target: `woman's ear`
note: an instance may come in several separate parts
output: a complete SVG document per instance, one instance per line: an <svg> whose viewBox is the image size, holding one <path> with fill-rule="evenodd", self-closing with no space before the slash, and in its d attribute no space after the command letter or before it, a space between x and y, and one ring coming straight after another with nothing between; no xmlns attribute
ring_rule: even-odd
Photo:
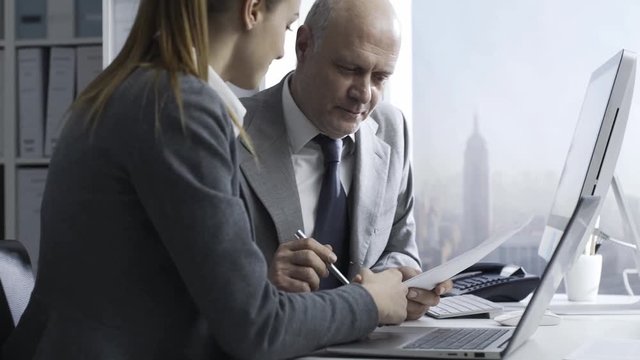
<svg viewBox="0 0 640 360"><path fill-rule="evenodd" d="M262 21L263 11L266 11L265 5L266 0L243 0L241 10L242 8L242 25L245 30L250 30L258 23Z"/></svg>

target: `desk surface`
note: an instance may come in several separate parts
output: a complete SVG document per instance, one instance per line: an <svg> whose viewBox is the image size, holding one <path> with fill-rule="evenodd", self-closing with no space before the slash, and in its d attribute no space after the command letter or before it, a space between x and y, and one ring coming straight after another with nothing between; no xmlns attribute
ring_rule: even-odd
<svg viewBox="0 0 640 360"><path fill-rule="evenodd" d="M640 312L635 312L634 314L562 315L562 320L560 324L555 326L540 326L532 337L515 352L509 359L526 360L536 360L543 359L547 360L564 359L584 343L599 338L612 338L640 340ZM421 327L432 326L451 327L464 326L498 326L495 321L488 319L457 319L437 320L425 317L416 321L406 322L401 326L417 326ZM347 359L339 357L304 357L299 360L314 360Z"/></svg>

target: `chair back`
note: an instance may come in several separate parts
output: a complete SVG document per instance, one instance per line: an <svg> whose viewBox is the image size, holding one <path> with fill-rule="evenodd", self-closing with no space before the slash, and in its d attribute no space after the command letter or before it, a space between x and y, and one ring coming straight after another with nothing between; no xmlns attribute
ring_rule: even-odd
<svg viewBox="0 0 640 360"><path fill-rule="evenodd" d="M0 348L15 326L18 322L28 303L34 286L34 277L28 253L22 244L15 240L0 240Z"/></svg>

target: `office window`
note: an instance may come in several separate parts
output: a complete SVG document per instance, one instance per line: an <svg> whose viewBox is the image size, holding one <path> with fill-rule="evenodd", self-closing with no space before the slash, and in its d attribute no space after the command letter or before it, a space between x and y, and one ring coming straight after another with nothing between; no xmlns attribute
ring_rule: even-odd
<svg viewBox="0 0 640 360"><path fill-rule="evenodd" d="M391 0L402 23L403 43L395 73L386 87L384 99L401 108L408 120L413 135L417 238L425 268L434 266L471 247L485 236L503 231L534 217L532 226L497 250L490 260L519 264L532 273L540 273L543 264L537 254L537 248L565 159L591 72L624 47L640 54L640 2L632 0ZM640 147L635 140L640 137L640 93L637 89L616 173L623 184L636 226L640 226L640 175L636 164L640 162ZM622 269L635 266L630 251L611 244L604 244L601 253L605 256L601 293L624 293L621 275ZM287 73L295 68L294 42L296 29L304 20L314 0L302 0L300 19L286 37L284 58L273 62L265 78L264 88L275 85ZM615 202L610 194L603 207L602 230L618 238L624 237ZM469 181L465 187L464 175L466 167ZM636 82L636 88L640 87L640 77ZM640 284L635 284L636 291L640 291Z"/></svg>
<svg viewBox="0 0 640 360"><path fill-rule="evenodd" d="M409 2L411 18L403 18L403 23L411 22L411 43L404 42L403 47L411 46L412 116L417 237L425 268L436 265L469 248L487 236L512 227L534 216L535 222L516 238L503 245L490 259L524 265L527 270L539 274L542 265L537 255L537 248L570 142L591 72L622 48L640 52L640 2L629 0L482 0L420 0ZM636 79L636 88L625 139L616 171L623 185L636 225L640 226L640 146L637 141L640 136L640 79ZM621 275L623 268L636 267L628 250L606 242L602 247L604 266L601 293L624 293ZM623 237L614 199L611 193L603 206L601 229L618 238ZM406 87L395 85L390 92L406 91Z"/></svg>

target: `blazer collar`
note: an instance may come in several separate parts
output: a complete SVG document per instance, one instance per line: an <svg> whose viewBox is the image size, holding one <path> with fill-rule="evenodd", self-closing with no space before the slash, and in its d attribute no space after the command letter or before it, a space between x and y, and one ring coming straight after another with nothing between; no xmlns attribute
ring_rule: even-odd
<svg viewBox="0 0 640 360"><path fill-rule="evenodd" d="M357 261L361 266L365 261L370 242L377 230L376 221L385 193L390 161L390 146L375 135L379 124L371 117L362 123L359 130L356 134L356 159L353 177L353 185L350 193L351 201L351 211L352 215L350 257L353 261ZM360 266L350 268L350 277L354 276Z"/></svg>
<svg viewBox="0 0 640 360"><path fill-rule="evenodd" d="M302 215L293 166L291 162L291 152L284 119L282 100L282 89L284 82L260 93L252 99L257 101L254 108L245 120L246 129L253 143L258 158L254 157L245 151L240 157L240 166L247 181L274 220L279 241L283 242L291 239L296 230L303 225ZM351 231L350 260L364 264L371 239L377 230L376 221L385 193L390 161L390 146L375 135L379 124L370 116L356 133L356 159L354 169L352 189L350 193ZM349 276L353 277L360 267L356 266L350 269Z"/></svg>
<svg viewBox="0 0 640 360"><path fill-rule="evenodd" d="M208 84L222 99L230 114L237 122L237 126L242 126L244 117L246 113L246 110L238 98L220 76L215 71L210 65L208 68ZM239 135L239 130L236 126L232 126L236 137Z"/></svg>
<svg viewBox="0 0 640 360"><path fill-rule="evenodd" d="M291 160L291 154L285 125L282 104L282 90L283 82L262 92L254 98L258 101L246 121L246 130L254 146L256 157L251 156L247 151L240 160L240 167L247 181L274 220L279 241L283 242L292 239L296 230L302 227L303 223L302 215L293 166Z"/></svg>

